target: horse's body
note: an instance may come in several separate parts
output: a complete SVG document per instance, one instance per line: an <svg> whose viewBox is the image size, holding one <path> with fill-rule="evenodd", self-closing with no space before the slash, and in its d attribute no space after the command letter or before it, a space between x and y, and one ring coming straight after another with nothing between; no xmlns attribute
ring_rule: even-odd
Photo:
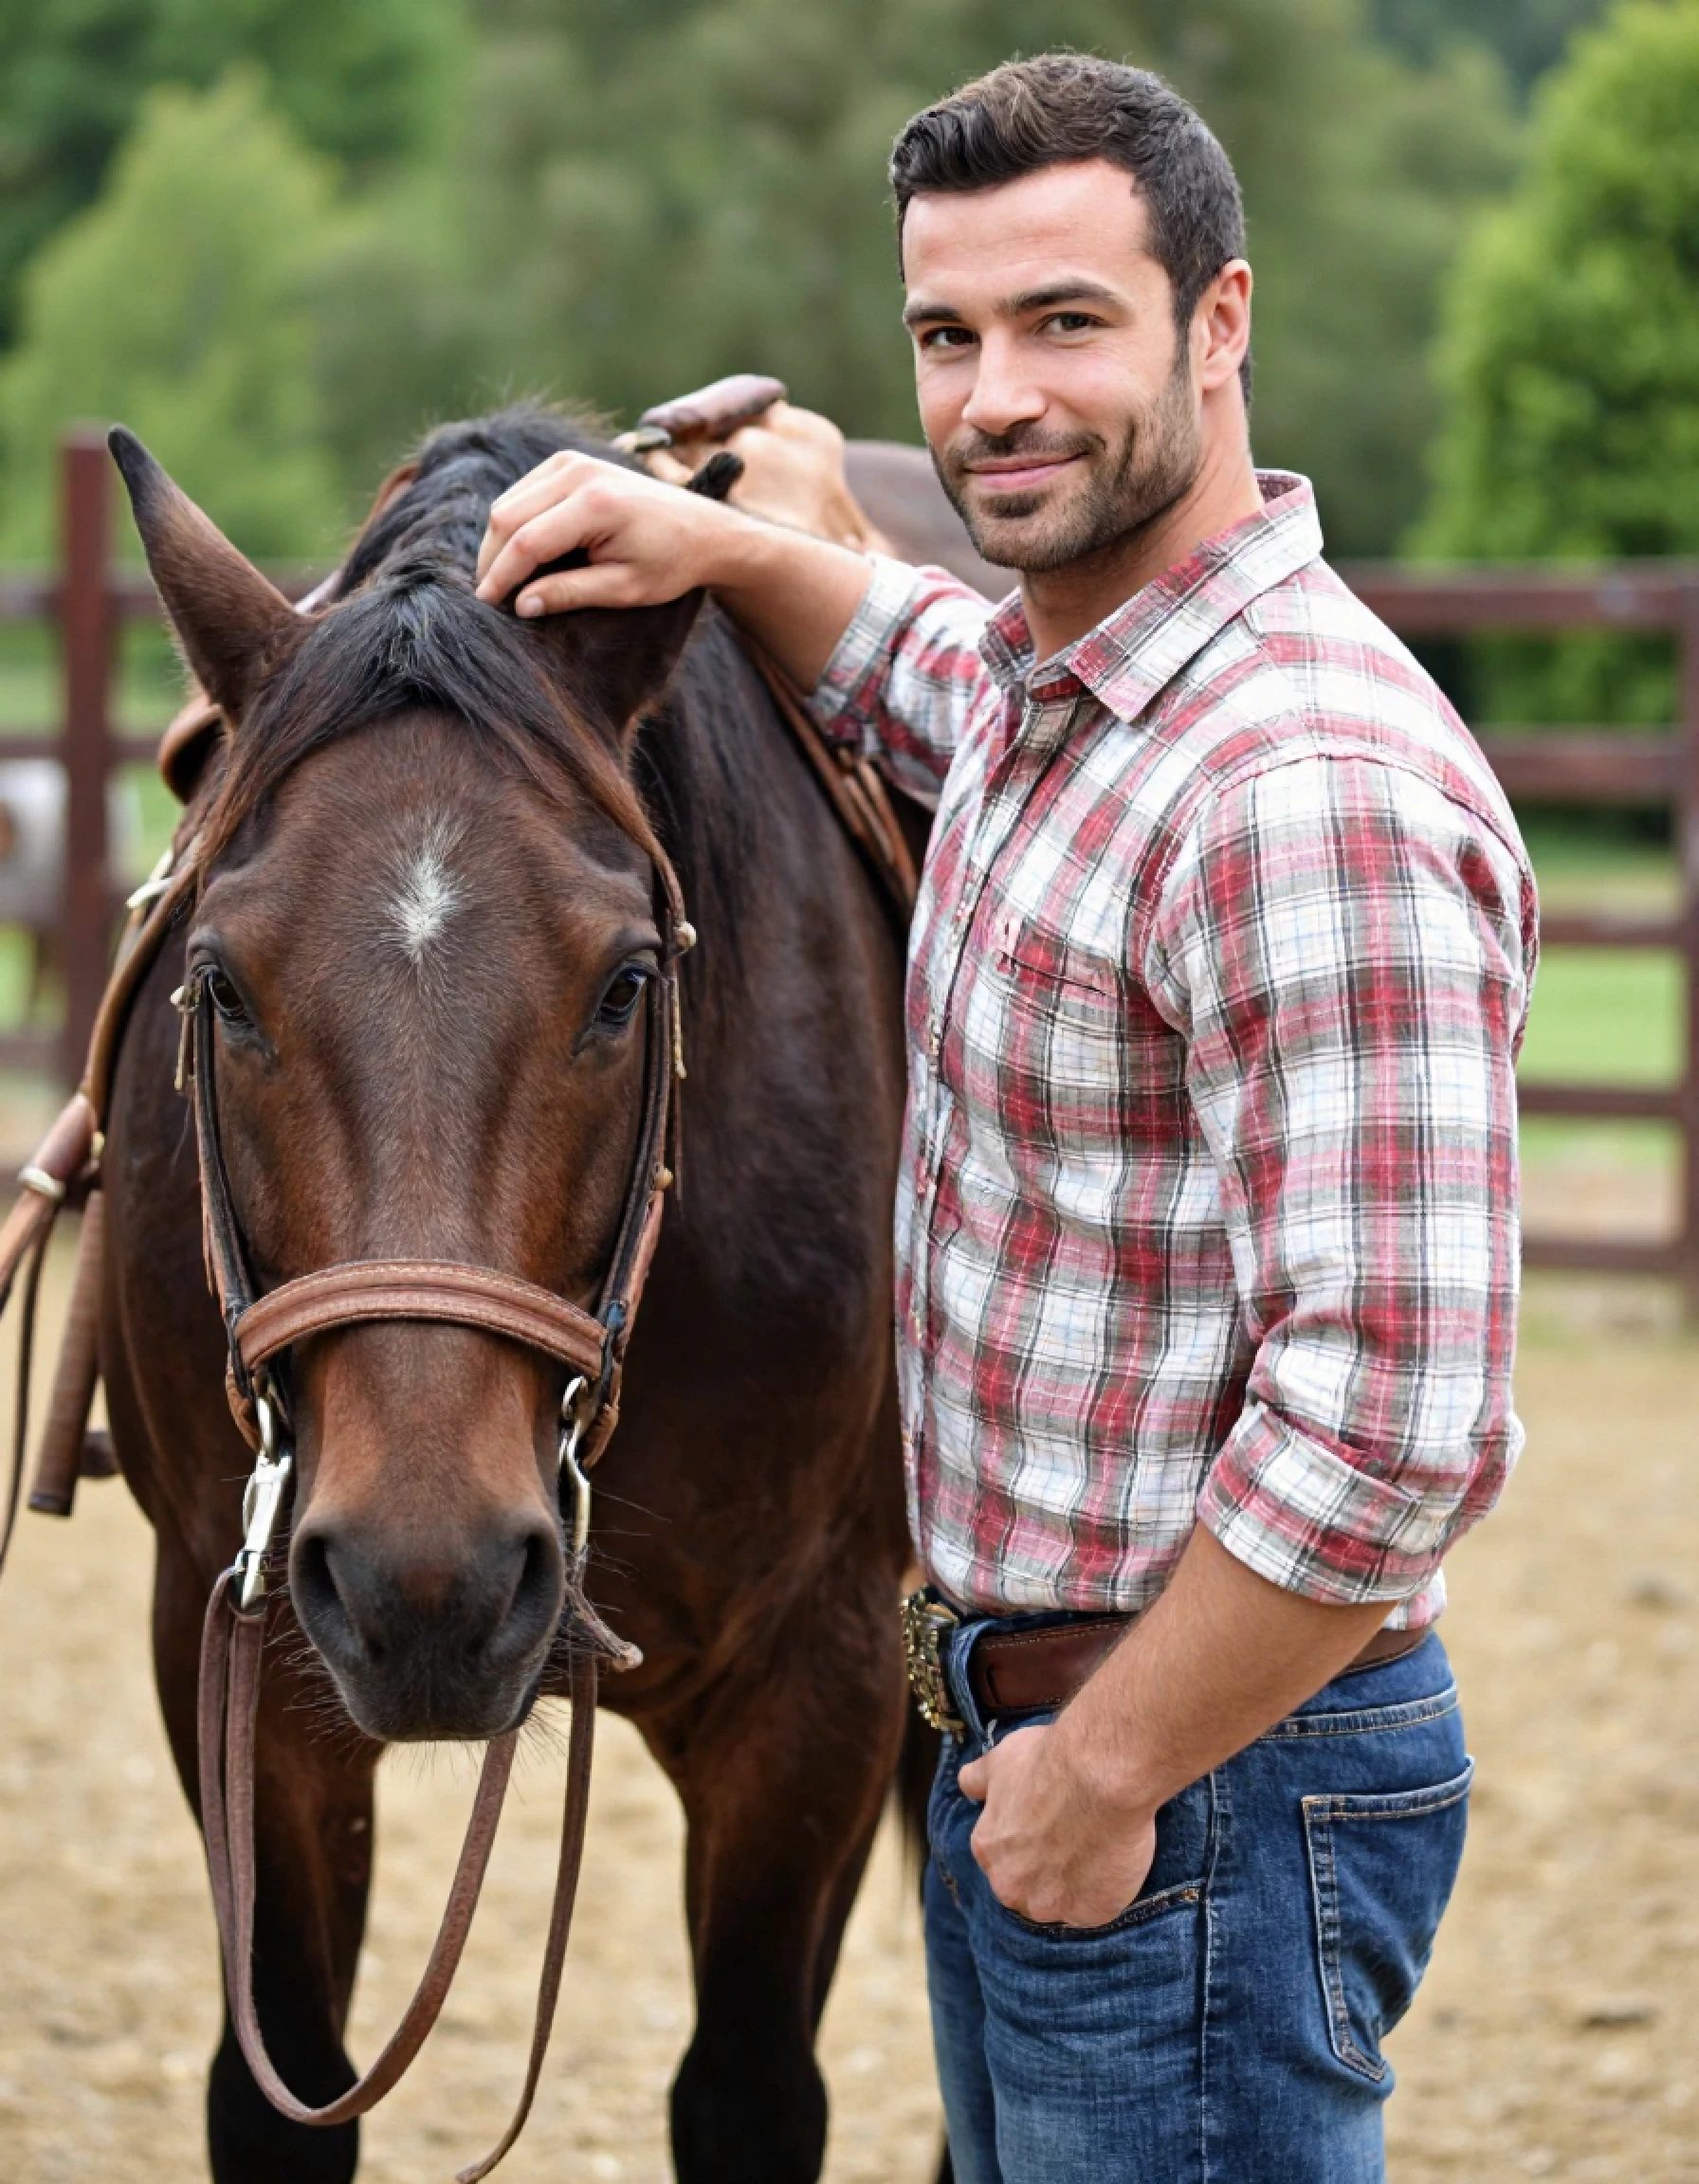
<svg viewBox="0 0 1699 2184"><path fill-rule="evenodd" d="M194 1136L173 1086L186 941L225 951L247 1008L221 1027L219 1094L233 1193L266 1283L341 1259L419 1254L502 1266L571 1295L590 1284L633 1157L636 1080L616 1019L629 989L594 990L609 947L642 948L649 867L592 795L545 780L504 724L470 720L455 652L484 641L552 690L565 726L637 786L677 870L703 943L684 963L683 1194L670 1208L630 1351L620 1428L598 1472L590 1592L644 1665L603 1684L604 1702L635 1720L684 1802L698 2024L673 2091L674 2158L685 2184L797 2184L819 2174L826 2105L812 2046L844 1924L899 1752L904 1716L895 1609L906 1552L891 1373L889 1228L902 1095L901 942L894 920L745 658L717 621L697 628L666 700L628 734L619 717L664 682L689 611L584 619L584 633L524 630L466 596L484 505L572 430L531 415L438 435L418 480L367 530L339 604L303 633L282 628L225 542L137 501L155 569L192 661L238 717L230 775L249 765L248 796L200 898L140 990L115 1081L105 1161L110 1248L100 1355L117 1452L158 1539L154 1633L158 1688L181 1779L196 1797L195 1672L203 1609L236 1539L247 1452L226 1408L224 1335L204 1278ZM373 1772L385 1738L492 1733L552 1684L549 1639L558 1604L553 1427L563 1375L491 1335L414 1325L349 1327L304 1343L293 1368L299 1447L290 1602L276 1604L259 1738L257 1994L270 2051L300 2095L323 2102L352 2081L341 2041L372 1871ZM212 2170L221 2184L326 2184L355 2172L356 2126L313 2131L283 2121L260 2096L227 2023L208 2095ZM356 617L364 676L339 726L301 742L290 709L337 679L340 616ZM191 823L229 816L229 779L203 790ZM613 683L600 731L575 724Z"/></svg>

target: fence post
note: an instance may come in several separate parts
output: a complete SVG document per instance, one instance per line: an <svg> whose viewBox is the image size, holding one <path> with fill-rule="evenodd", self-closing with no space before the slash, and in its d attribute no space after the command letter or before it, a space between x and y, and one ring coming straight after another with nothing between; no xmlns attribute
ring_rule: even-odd
<svg viewBox="0 0 1699 2184"><path fill-rule="evenodd" d="M64 703L63 733L67 792L63 922L66 1004L62 1071L73 1085L81 1074L105 979L111 938L111 907L108 895L107 787L111 759L110 702L117 621L109 584L111 462L102 434L77 433L62 442L63 586L60 600Z"/></svg>
<svg viewBox="0 0 1699 2184"><path fill-rule="evenodd" d="M1686 996L1686 1051L1681 1098L1682 1120L1681 1276L1689 1322L1699 1324L1699 581L1687 588L1678 640L1679 693L1678 733L1681 738L1681 785L1675 814L1682 896L1683 963Z"/></svg>

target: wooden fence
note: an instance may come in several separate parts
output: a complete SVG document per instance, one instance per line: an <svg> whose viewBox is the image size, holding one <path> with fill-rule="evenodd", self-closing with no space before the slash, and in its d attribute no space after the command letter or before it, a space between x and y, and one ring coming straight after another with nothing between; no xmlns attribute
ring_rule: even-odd
<svg viewBox="0 0 1699 2184"><path fill-rule="evenodd" d="M1574 573L1547 569L1456 571L1435 575L1377 565L1345 571L1357 592L1398 632L1413 639L1474 632L1593 628L1673 634L1679 657L1680 720L1672 734L1562 730L1482 736L1484 747L1513 800L1590 806L1664 804L1675 810L1682 896L1672 917L1555 914L1543 921L1545 945L1673 950L1685 962L1686 1056L1681 1083L1666 1089L1598 1083L1523 1082L1522 1112L1576 1119L1668 1121L1681 1134L1682 1174L1678 1232L1664 1241L1530 1235L1525 1248L1530 1265L1672 1275L1683 1283L1690 1309L1699 1315L1699 568L1652 562ZM74 436L63 447L63 564L59 576L0 578L0 621L56 621L62 633L64 700L61 730L0 739L0 756L54 756L68 773L66 861L62 930L68 1001L63 1032L0 1035L0 1064L77 1078L103 981L117 910L108 874L106 781L115 765L154 757L155 739L119 735L112 714L119 634L125 620L156 617L158 605L146 576L114 571L110 561L115 475L101 438Z"/></svg>
<svg viewBox="0 0 1699 2184"><path fill-rule="evenodd" d="M1699 1318L1699 566L1649 562L1571 573L1550 569L1471 569L1434 574L1381 566L1360 566L1343 572L1361 597L1406 639L1490 632L1588 629L1671 634L1676 646L1679 719L1672 731L1562 730L1481 734L1483 747L1513 801L1598 807L1664 805L1674 812L1681 891L1672 915L1556 913L1542 918L1543 945L1672 951L1683 958L1685 1055L1680 1082L1670 1087L1524 1080L1519 1086L1521 1113L1575 1119L1664 1121L1679 1131L1682 1170L1676 1231L1661 1241L1533 1234L1525 1239L1525 1260L1534 1266L1672 1275L1683 1283L1689 1313Z"/></svg>

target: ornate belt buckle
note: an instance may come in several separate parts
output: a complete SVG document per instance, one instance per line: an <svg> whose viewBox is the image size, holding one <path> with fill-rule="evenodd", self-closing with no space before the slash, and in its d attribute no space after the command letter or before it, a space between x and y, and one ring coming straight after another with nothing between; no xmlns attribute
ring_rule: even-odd
<svg viewBox="0 0 1699 2184"><path fill-rule="evenodd" d="M926 1586L907 1596L902 1605L906 1673L922 1719L933 1729L961 1735L965 1726L953 1712L941 1654L941 1641L961 1619Z"/></svg>

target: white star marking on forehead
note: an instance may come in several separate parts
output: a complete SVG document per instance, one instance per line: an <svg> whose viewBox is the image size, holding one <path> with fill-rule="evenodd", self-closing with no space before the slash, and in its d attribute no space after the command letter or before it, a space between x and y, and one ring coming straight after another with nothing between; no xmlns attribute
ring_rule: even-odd
<svg viewBox="0 0 1699 2184"><path fill-rule="evenodd" d="M386 911L394 937L415 968L423 965L433 942L440 937L460 901L463 890L448 864L459 830L449 819L440 815L428 822L417 847L400 863Z"/></svg>

